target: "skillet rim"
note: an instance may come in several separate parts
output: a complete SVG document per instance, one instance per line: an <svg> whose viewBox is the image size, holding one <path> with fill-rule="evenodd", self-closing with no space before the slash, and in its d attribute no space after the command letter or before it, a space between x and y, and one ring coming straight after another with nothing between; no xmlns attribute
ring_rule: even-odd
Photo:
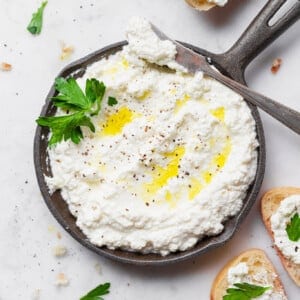
<svg viewBox="0 0 300 300"><path fill-rule="evenodd" d="M257 167L255 179L248 189L247 195L244 199L243 207L237 215L230 219L224 222L224 229L220 235L210 237L206 237L189 250L184 251L180 251L164 256L157 254L143 254L121 250L111 250L104 247L99 247L92 244L84 235L76 225L76 221L70 212L62 212L57 209L55 202L52 198L61 198L56 201L63 200L58 191L51 195L45 182L44 177L45 172L51 174L47 161L48 160L46 142L45 136L49 133L48 129L37 126L34 139L34 160L35 170L39 186L44 200L51 213L64 229L75 239L82 245L96 253L112 260L125 263L146 266L144 265L158 266L170 264L197 257L223 245L231 239L249 212L256 200L262 184L264 175L266 159L265 140L262 122L257 108L247 102L256 124L257 137L259 144L258 150ZM66 66L58 75L63 77L72 76L79 77L83 75L86 67L92 64L102 58L121 50L128 42L122 41L107 46L73 62ZM222 64L222 59L227 53L217 55L187 43L180 42L180 43L196 52L211 58L215 66L226 75L236 80L245 84L243 76L244 70L240 70L240 73L232 74L227 73ZM52 85L41 112L41 116L53 114L55 110L50 101L55 92L54 84ZM68 206L64 200L62 205Z"/></svg>

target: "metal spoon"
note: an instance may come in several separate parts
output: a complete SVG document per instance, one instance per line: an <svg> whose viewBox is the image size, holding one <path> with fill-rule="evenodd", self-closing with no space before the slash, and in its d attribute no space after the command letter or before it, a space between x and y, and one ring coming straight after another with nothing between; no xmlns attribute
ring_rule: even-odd
<svg viewBox="0 0 300 300"><path fill-rule="evenodd" d="M257 106L282 123L298 134L300 134L300 113L263 95L254 91L247 87L218 72L210 65L211 61L209 57L205 57L185 47L167 36L154 25L151 24L153 30L158 37L162 40L168 40L175 44L177 49L176 62L185 67L189 72L194 73L200 71L227 86L242 96L247 101Z"/></svg>

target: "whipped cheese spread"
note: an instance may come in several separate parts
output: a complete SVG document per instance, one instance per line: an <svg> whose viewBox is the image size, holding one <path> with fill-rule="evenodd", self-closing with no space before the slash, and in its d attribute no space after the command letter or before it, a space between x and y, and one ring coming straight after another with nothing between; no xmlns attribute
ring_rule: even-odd
<svg viewBox="0 0 300 300"><path fill-rule="evenodd" d="M263 295L252 299L261 300L285 300L287 299L285 295L279 292L274 291L273 286L273 282L274 278L262 267L260 267L256 273L250 272L248 265L244 262L242 262L228 270L227 279L229 287L233 288L235 283L245 283L267 287L271 287L265 291Z"/></svg>
<svg viewBox="0 0 300 300"><path fill-rule="evenodd" d="M49 149L50 160L53 177L46 178L50 191L60 190L72 214L77 218L77 224L92 243L112 249L118 248L145 253L159 253L164 256L171 252L189 249L201 238L218 234L223 231L225 221L239 212L248 188L255 176L257 163L257 141L254 121L248 107L241 97L219 83L198 73L194 75L181 72L174 59L176 54L174 46L162 41L156 40L149 24L143 19L136 19L131 22L127 32L129 44L121 51L97 62L87 68L85 75L77 81L83 88L86 78L95 78L104 82L107 87L100 114L92 119L97 128L94 134L82 127L84 138L78 146L69 141L61 143ZM107 104L107 95L115 97L119 103L111 107ZM177 71L158 66L166 64Z"/></svg>
<svg viewBox="0 0 300 300"><path fill-rule="evenodd" d="M161 40L151 29L151 24L144 19L139 17L132 17L129 23L128 29L126 33L127 39L129 43L128 47L131 54L137 57L144 59L149 62L162 66L167 66L172 69L181 71L186 72L185 68L177 63L174 59L177 53L176 49L176 45L169 40Z"/></svg>
<svg viewBox="0 0 300 300"><path fill-rule="evenodd" d="M281 202L278 208L271 218L271 226L274 236L275 243L285 257L295 263L300 265L300 241L292 241L290 240L286 231L287 226L291 221L292 218L297 212L300 216L300 195L294 195L286 198Z"/></svg>

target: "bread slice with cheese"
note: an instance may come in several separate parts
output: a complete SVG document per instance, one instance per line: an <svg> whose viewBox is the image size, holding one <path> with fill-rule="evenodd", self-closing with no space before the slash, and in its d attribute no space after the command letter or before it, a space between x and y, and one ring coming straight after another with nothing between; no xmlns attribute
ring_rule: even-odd
<svg viewBox="0 0 300 300"><path fill-rule="evenodd" d="M283 286L279 277L275 269L270 261L266 255L265 252L259 249L250 249L240 254L234 258L226 264L216 277L213 283L211 290L210 299L213 300L222 300L226 294L226 290L229 288L228 275L229 270L234 267L241 263L246 263L249 271L248 272L250 277L258 274L263 271L264 273L264 280L271 284L273 287L273 292L281 294L283 298L287 298Z"/></svg>
<svg viewBox="0 0 300 300"><path fill-rule="evenodd" d="M195 8L201 11L207 11L212 8L216 6L216 4L215 3L211 3L205 0L186 0L187 3L194 8Z"/></svg>
<svg viewBox="0 0 300 300"><path fill-rule="evenodd" d="M198 10L203 11L207 11L216 6L221 7L225 6L227 4L228 0L186 0L187 3Z"/></svg>
<svg viewBox="0 0 300 300"><path fill-rule="evenodd" d="M274 237L273 232L271 226L271 216L275 213L279 206L281 202L286 198L293 195L300 195L300 188L292 187L281 187L272 189L266 193L262 198L261 203L261 210L263 221L265 225L267 230L273 241L274 241ZM283 255L279 248L275 244L275 248L280 258L283 265L290 276L299 287L300 285L300 265L294 263Z"/></svg>

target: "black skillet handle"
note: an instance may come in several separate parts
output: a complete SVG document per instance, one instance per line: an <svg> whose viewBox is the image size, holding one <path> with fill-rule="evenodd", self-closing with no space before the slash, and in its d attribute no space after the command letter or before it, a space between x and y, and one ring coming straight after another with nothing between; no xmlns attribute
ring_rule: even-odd
<svg viewBox="0 0 300 300"><path fill-rule="evenodd" d="M288 0L269 0L258 15L252 22L239 39L224 55L224 60L221 64L232 74L236 73L240 73L241 78L243 79L243 73L250 62L278 37L300 18L300 0L296 3L279 19L273 25L269 25L269 22L272 18Z"/></svg>

